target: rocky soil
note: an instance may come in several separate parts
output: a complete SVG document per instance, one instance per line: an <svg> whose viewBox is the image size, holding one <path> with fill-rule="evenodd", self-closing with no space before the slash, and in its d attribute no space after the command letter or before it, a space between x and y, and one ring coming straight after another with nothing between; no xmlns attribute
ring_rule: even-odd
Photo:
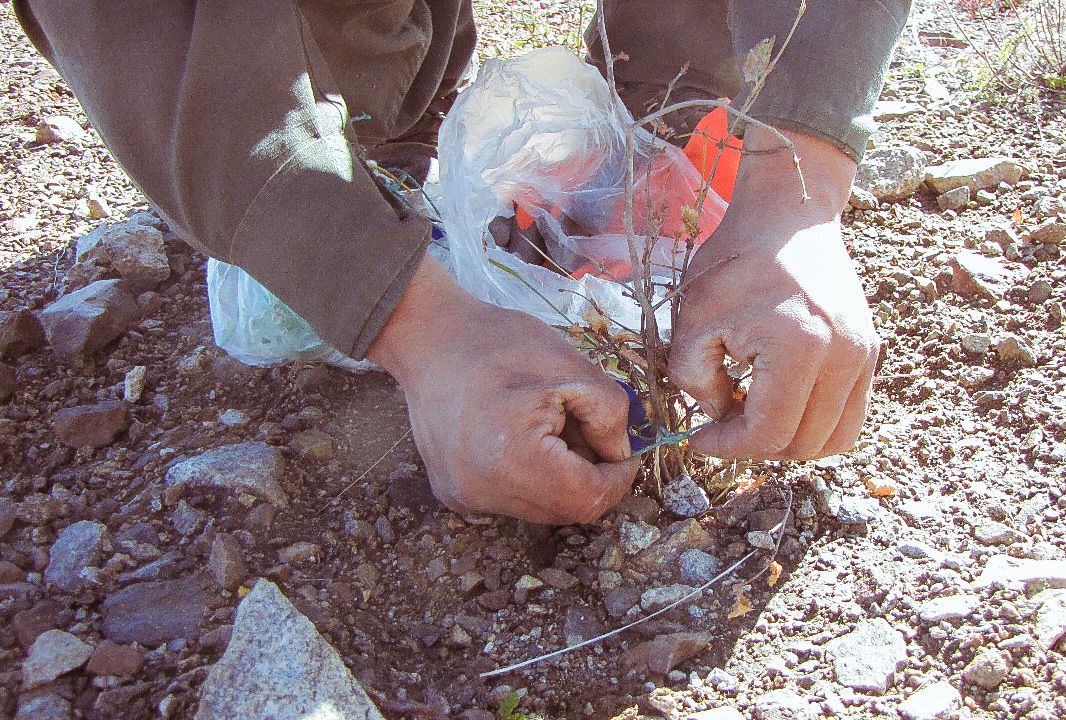
<svg viewBox="0 0 1066 720"><path fill-rule="evenodd" d="M1066 129L1061 112L1035 113L1033 103L1004 102L975 87L976 56L937 3L918 3L877 112L882 123L845 217L846 235L886 342L871 419L854 452L809 463L762 463L737 467L738 489L708 511L689 500L669 508L636 494L594 526L544 528L504 519L452 515L433 499L408 430L402 394L388 376L303 364L267 369L247 368L212 345L202 258L155 216L108 154L64 84L20 35L8 4L0 10L0 155L0 692L0 719L304 716L333 707L342 717L401 717L688 718L980 718L1050 720L1066 716L1066 338L1062 328L1066 286ZM516 52L532 44L573 41L586 4L543 2L508 7L478 3L485 57ZM482 673L590 638L668 606L740 560L739 566L704 594L602 643L500 677L480 678Z"/></svg>

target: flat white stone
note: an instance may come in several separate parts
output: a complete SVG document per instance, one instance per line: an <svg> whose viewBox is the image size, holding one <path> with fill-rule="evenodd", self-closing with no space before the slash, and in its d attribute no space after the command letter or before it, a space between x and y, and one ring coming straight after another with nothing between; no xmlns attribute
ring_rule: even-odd
<svg viewBox="0 0 1066 720"><path fill-rule="evenodd" d="M921 606L919 613L922 620L929 623L934 623L949 620L963 619L973 614L980 605L980 598L973 595L953 595L933 599L926 602Z"/></svg>

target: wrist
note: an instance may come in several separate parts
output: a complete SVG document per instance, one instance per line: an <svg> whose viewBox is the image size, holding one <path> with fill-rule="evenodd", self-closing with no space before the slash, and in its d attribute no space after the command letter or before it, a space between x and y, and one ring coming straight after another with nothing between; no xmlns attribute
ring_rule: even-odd
<svg viewBox="0 0 1066 720"><path fill-rule="evenodd" d="M741 163L731 206L758 208L761 215L782 213L799 221L818 223L837 220L847 204L857 164L840 149L821 139L793 131L781 131L793 143L799 162L798 170L792 153L778 135L767 129L749 126L744 141L745 154Z"/></svg>
<svg viewBox="0 0 1066 720"><path fill-rule="evenodd" d="M367 354L367 358L387 371L402 384L426 362L427 354L434 353L440 339L454 334L449 325L460 320L466 306L478 302L459 286L444 267L427 255L422 260L404 293L385 326L374 341Z"/></svg>

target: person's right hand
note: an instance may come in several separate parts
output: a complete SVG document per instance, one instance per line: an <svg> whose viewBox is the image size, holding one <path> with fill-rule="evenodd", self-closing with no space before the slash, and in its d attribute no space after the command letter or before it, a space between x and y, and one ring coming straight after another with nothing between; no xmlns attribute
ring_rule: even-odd
<svg viewBox="0 0 1066 720"><path fill-rule="evenodd" d="M406 394L413 436L424 461L434 493L448 507L458 512L497 513L542 523L559 524L594 521L627 494L640 463L630 455L627 427L628 396L613 380L578 353L558 332L524 313L509 311L478 301L459 288L440 265L427 256L367 357L396 377Z"/></svg>

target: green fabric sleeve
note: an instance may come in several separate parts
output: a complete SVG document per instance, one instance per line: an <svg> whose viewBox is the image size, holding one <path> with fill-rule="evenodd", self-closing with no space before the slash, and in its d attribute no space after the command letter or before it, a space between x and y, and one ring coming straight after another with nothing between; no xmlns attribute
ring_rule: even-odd
<svg viewBox="0 0 1066 720"><path fill-rule="evenodd" d="M892 52L909 14L911 0L859 0L848 2L829 0L806 0L806 10L780 60L769 75L749 114L754 118L780 129L804 133L830 142L860 162L869 137L875 128L872 111L881 90ZM774 55L787 37L797 15L801 0L729 0L729 19L737 65L741 69L749 51L765 38L776 37ZM753 84L745 82L736 100L737 106L744 106Z"/></svg>

